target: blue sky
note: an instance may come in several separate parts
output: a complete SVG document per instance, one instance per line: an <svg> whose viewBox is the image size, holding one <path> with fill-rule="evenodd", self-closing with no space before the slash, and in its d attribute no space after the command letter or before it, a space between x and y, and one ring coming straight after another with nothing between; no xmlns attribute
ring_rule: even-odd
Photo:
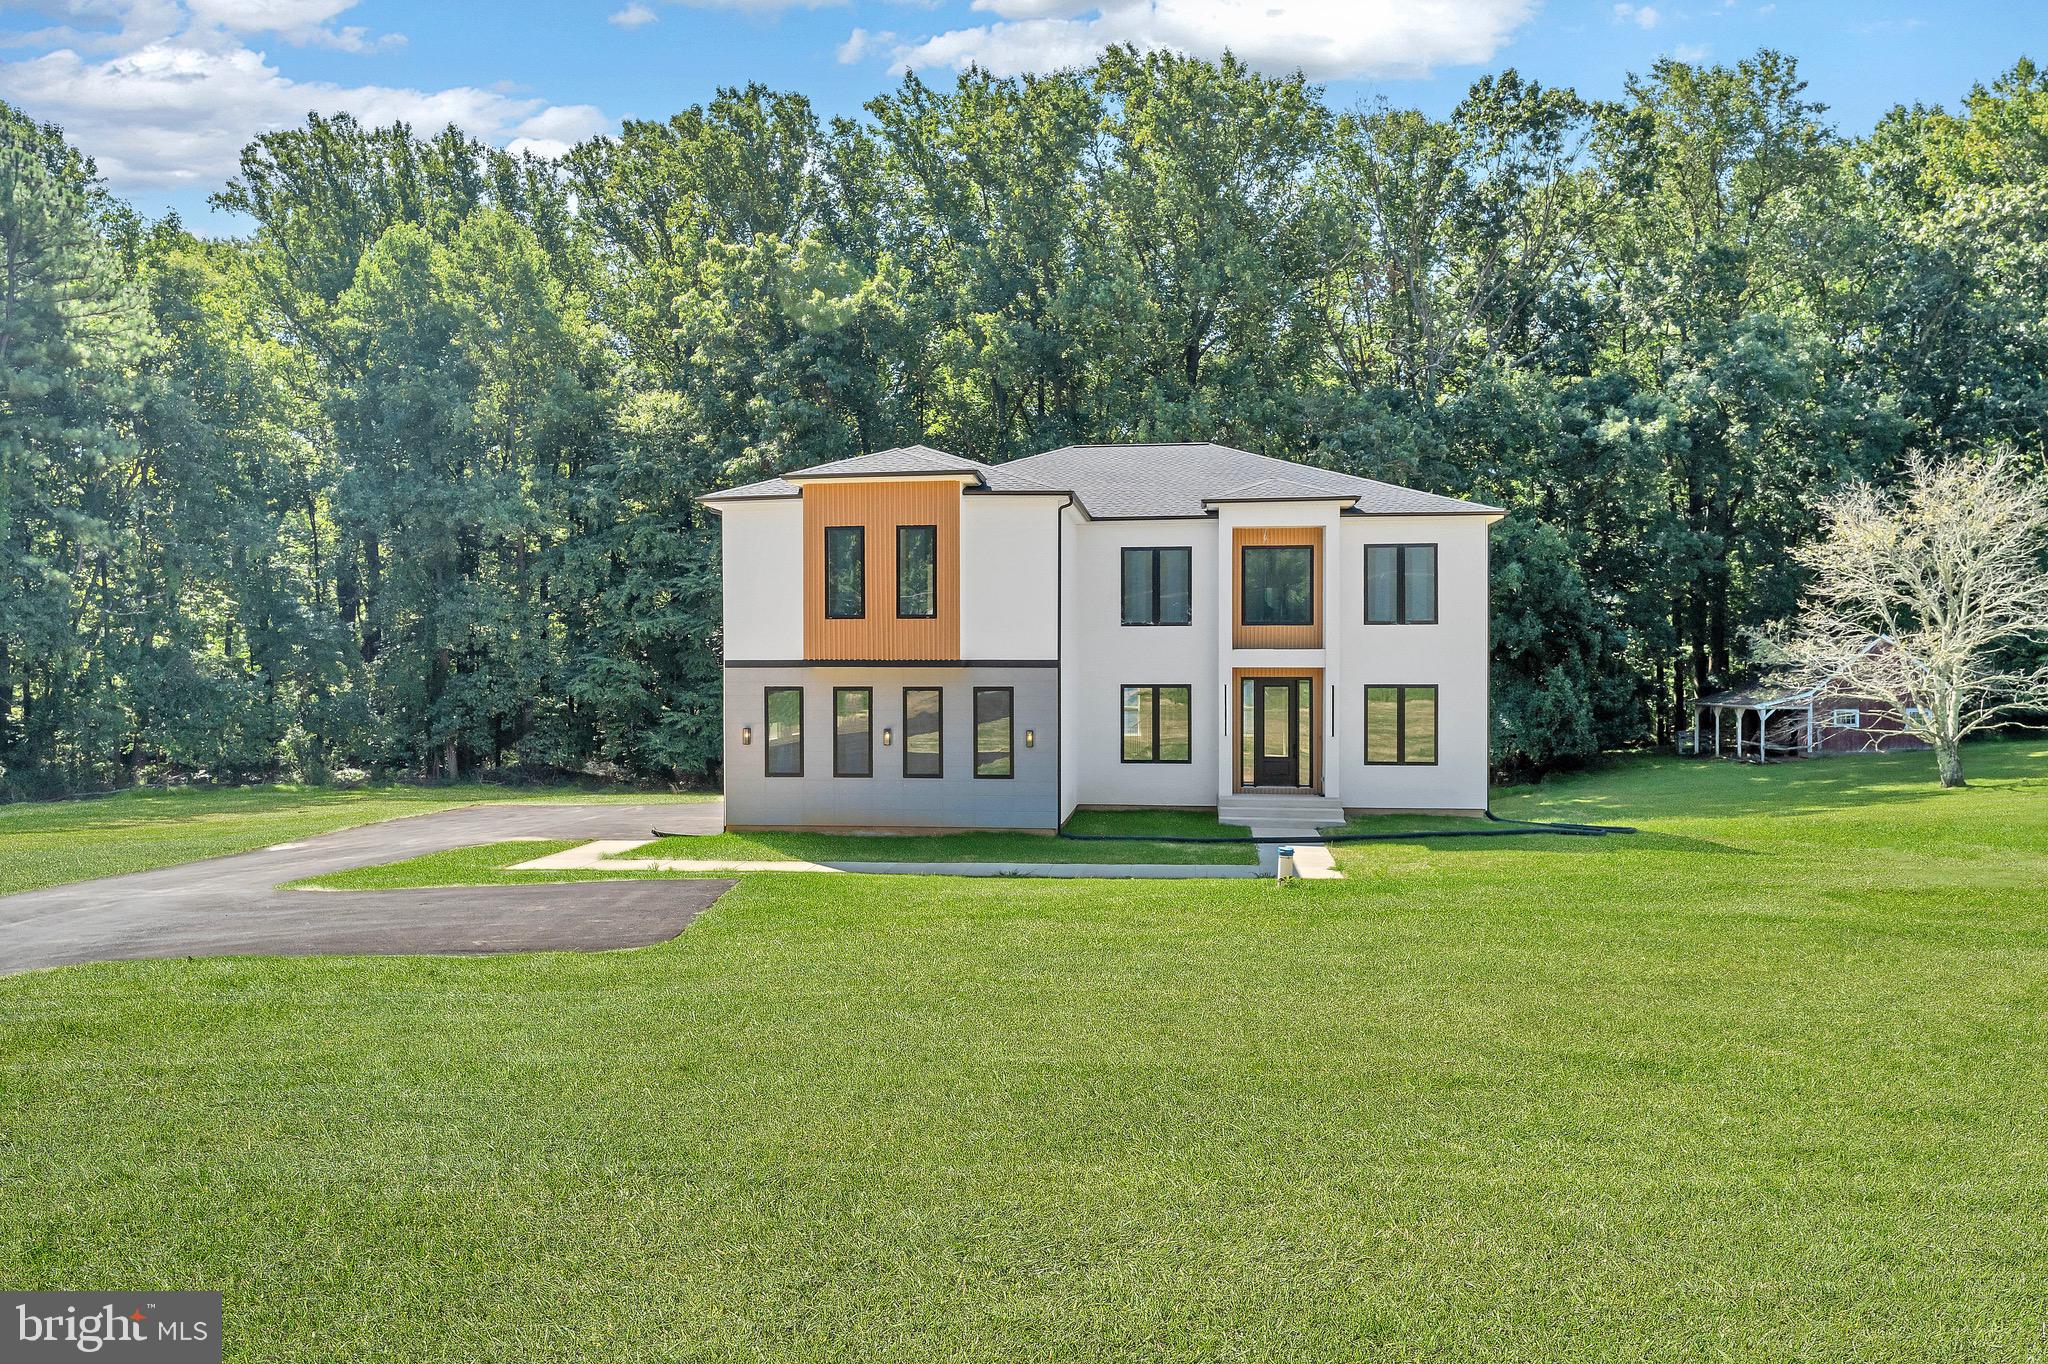
<svg viewBox="0 0 2048 1364"><path fill-rule="evenodd" d="M660 117L707 98L718 86L755 80L808 93L823 114L853 114L908 64L939 80L970 60L1005 71L1070 65L1115 39L1212 55L1227 46L1267 70L1307 69L1340 108L1378 97L1442 113L1477 75L1512 65L1534 78L1606 97L1661 55L1728 62L1766 45L1791 52L1843 131L1862 132L1894 102L1951 103L2025 54L2048 62L2048 5L1888 0L1655 0L1646 6L1605 0L1007 0L525 0L487 5L386 0L0 0L0 96L67 129L117 189L151 214L174 208L201 230L234 231L237 223L211 215L204 200L233 170L238 149L257 132L298 123L307 109L348 109L376 122L402 117L427 128L454 120L492 143L549 150L615 127L621 117Z"/></svg>

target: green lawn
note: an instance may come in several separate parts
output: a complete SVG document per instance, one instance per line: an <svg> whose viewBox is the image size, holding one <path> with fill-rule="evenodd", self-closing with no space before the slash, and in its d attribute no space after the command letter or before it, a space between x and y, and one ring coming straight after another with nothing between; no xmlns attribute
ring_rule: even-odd
<svg viewBox="0 0 2048 1364"><path fill-rule="evenodd" d="M1026 833L978 833L934 836L834 835L803 833L755 832L666 838L618 856L698 860L723 857L737 860L796 861L1061 862L1249 865L1258 861L1253 844L1149 843L1093 842ZM1077 812L1066 825L1067 833L1091 835L1206 837L1248 837L1246 827L1222 824L1211 814L1180 810Z"/></svg>
<svg viewBox="0 0 2048 1364"><path fill-rule="evenodd" d="M926 836L841 836L794 833L755 833L667 837L616 856L623 858L661 857L681 860L784 861L875 861L879 860L1213 864L1254 864L1258 859L1251 844L1097 843L1021 833ZM714 873L617 871L529 872L510 870L513 866L580 845L580 840L506 842L453 850L311 878L291 884L302 889L351 890L531 884L551 882L692 877ZM1245 834L1243 827L1220 824L1211 814L1169 811L1079 812L1068 823L1072 832L1220 837Z"/></svg>
<svg viewBox="0 0 2048 1364"><path fill-rule="evenodd" d="M192 789L133 791L86 800L0 805L0 894L237 853L376 821L482 803L510 801L633 802L713 799L709 796L670 796L640 792L592 792L569 788L509 788L483 784L440 787L385 786L344 789L280 786L243 789Z"/></svg>
<svg viewBox="0 0 2048 1364"><path fill-rule="evenodd" d="M458 959L162 961L69 968L0 981L0 1281L22 1289L135 1283L224 1290L230 1359L587 1360L2026 1360L2048 1356L2048 746L1976 746L1969 790L1938 792L1927 755L1863 756L1768 768L1650 760L1500 798L1504 814L1640 823L1638 837L1450 840L1345 847L1346 882L1071 883L784 875L747 878L677 941L637 952Z"/></svg>

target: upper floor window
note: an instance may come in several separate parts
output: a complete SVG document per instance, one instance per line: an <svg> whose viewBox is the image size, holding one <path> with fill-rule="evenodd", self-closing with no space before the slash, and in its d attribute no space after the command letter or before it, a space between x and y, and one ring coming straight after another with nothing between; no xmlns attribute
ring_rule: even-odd
<svg viewBox="0 0 2048 1364"><path fill-rule="evenodd" d="M1128 626L1145 625L1186 625L1191 623L1191 549L1186 547L1146 548L1127 547L1122 550L1121 624Z"/></svg>
<svg viewBox="0 0 2048 1364"><path fill-rule="evenodd" d="M1366 623L1434 624L1438 621L1437 572L1437 546L1433 544L1367 545L1365 551Z"/></svg>
<svg viewBox="0 0 2048 1364"><path fill-rule="evenodd" d="M904 525L897 527L897 615L901 618L931 618L936 616L936 525Z"/></svg>
<svg viewBox="0 0 2048 1364"><path fill-rule="evenodd" d="M825 564L825 616L831 619L857 619L865 616L865 527L857 526L827 526L824 532Z"/></svg>
<svg viewBox="0 0 2048 1364"><path fill-rule="evenodd" d="M1247 626L1313 625L1315 618L1313 596L1314 570L1314 548L1309 545L1247 546L1243 547L1240 580L1241 600L1241 623Z"/></svg>

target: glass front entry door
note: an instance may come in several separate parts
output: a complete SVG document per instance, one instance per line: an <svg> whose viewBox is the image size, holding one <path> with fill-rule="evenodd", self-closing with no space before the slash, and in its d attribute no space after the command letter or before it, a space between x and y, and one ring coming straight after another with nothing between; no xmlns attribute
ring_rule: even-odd
<svg viewBox="0 0 2048 1364"><path fill-rule="evenodd" d="M1302 728L1300 685L1296 678L1253 680L1253 784L1262 787L1289 787L1301 784L1300 735Z"/></svg>

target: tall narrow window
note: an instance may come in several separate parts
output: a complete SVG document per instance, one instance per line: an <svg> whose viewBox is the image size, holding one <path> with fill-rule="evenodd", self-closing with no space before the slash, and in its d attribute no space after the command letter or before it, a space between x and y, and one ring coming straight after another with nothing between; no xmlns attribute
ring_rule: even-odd
<svg viewBox="0 0 2048 1364"><path fill-rule="evenodd" d="M797 687L766 687L764 702L766 738L765 747L765 774L770 777L801 777L804 770L802 732L803 690Z"/></svg>
<svg viewBox="0 0 2048 1364"><path fill-rule="evenodd" d="M906 525L897 527L897 615L902 618L933 618L936 614L936 525Z"/></svg>
<svg viewBox="0 0 2048 1364"><path fill-rule="evenodd" d="M828 526L824 532L825 574L825 615L832 619L857 619L865 616L865 532L862 526Z"/></svg>
<svg viewBox="0 0 2048 1364"><path fill-rule="evenodd" d="M943 776L942 732L943 716L943 691L939 687L904 688L903 695L903 775L907 778L938 778Z"/></svg>
<svg viewBox="0 0 2048 1364"><path fill-rule="evenodd" d="M1377 765L1428 765L1437 763L1438 688L1434 686L1374 686L1366 688L1366 763Z"/></svg>
<svg viewBox="0 0 2048 1364"><path fill-rule="evenodd" d="M1366 546L1366 624L1435 624L1438 618L1438 548L1432 544Z"/></svg>
<svg viewBox="0 0 2048 1364"><path fill-rule="evenodd" d="M873 775L872 725L872 689L834 688L834 777L869 777Z"/></svg>
<svg viewBox="0 0 2048 1364"><path fill-rule="evenodd" d="M1128 547L1122 550L1122 600L1121 623L1127 626L1148 625L1182 625L1191 624L1191 549L1186 547Z"/></svg>
<svg viewBox="0 0 2048 1364"><path fill-rule="evenodd" d="M1128 763L1186 763L1191 761L1191 688L1185 685L1127 685L1121 688L1121 760Z"/></svg>
<svg viewBox="0 0 2048 1364"><path fill-rule="evenodd" d="M1314 624L1313 581L1314 548L1307 545L1283 546L1247 546L1243 547L1240 577L1242 623L1248 626L1305 625Z"/></svg>
<svg viewBox="0 0 2048 1364"><path fill-rule="evenodd" d="M1008 687L976 687L973 693L975 733L974 774L976 778L1009 778L1013 776L1013 689Z"/></svg>

